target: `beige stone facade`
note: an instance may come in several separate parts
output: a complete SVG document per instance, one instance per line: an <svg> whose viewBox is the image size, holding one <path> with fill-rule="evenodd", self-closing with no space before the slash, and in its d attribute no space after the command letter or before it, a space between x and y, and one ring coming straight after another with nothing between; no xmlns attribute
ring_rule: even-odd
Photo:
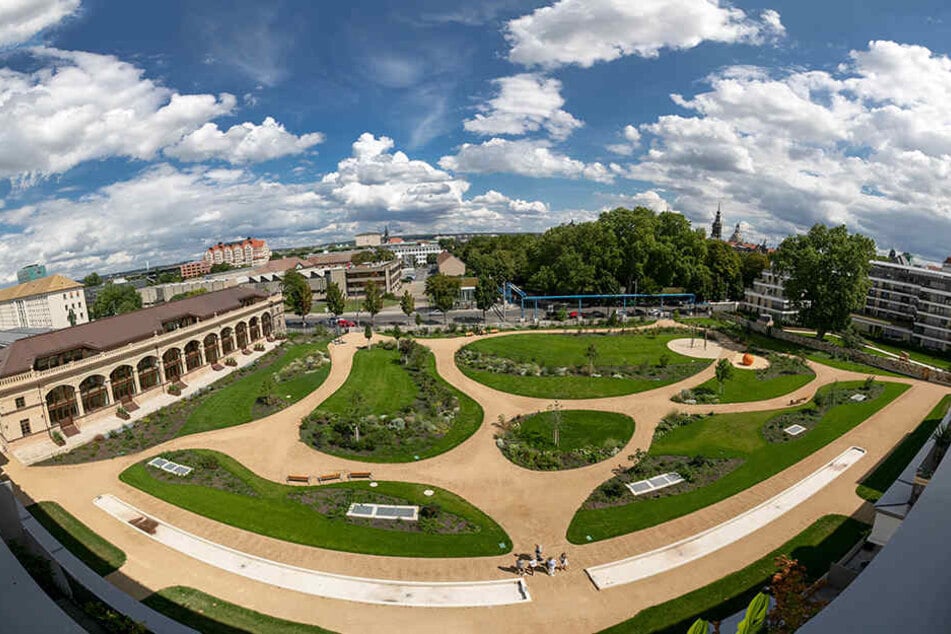
<svg viewBox="0 0 951 634"><path fill-rule="evenodd" d="M79 427L101 414L113 414L120 404L135 405L152 396L166 392L172 383L187 382L192 374L202 372L264 339L284 332L283 298L279 293L236 309L166 332L157 332L150 336L77 360L43 370L32 370L0 378L0 440L5 444L33 435L65 431L71 426Z"/></svg>

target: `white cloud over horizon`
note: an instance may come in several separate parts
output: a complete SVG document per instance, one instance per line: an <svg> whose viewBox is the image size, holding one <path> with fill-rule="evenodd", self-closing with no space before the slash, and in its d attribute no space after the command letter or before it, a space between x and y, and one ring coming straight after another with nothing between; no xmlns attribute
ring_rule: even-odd
<svg viewBox="0 0 951 634"><path fill-rule="evenodd" d="M496 79L491 81L498 90L497 94L480 107L481 112L464 122L464 128L468 131L487 136L508 135L518 136L543 130L556 139L562 140L584 124L562 108L565 102L560 93L562 85L559 80L534 73L525 73Z"/></svg>
<svg viewBox="0 0 951 634"><path fill-rule="evenodd" d="M270 117L266 117L259 126L250 122L234 125L226 131L221 131L217 125L209 122L184 137L175 145L165 149L163 154L183 161L200 162L216 159L236 164L261 162L285 156L299 154L324 141L325 136L320 132L309 133L298 136L288 132L284 126Z"/></svg>
<svg viewBox="0 0 951 634"><path fill-rule="evenodd" d="M599 62L608 62L625 56L656 57L662 49L680 50L693 48L704 42L760 44L783 36L785 32L778 11L767 9L755 20L742 10L714 0L559 0L552 4L507 22L504 34L510 46L509 61L529 67L555 68L568 65L576 65L587 68Z"/></svg>
<svg viewBox="0 0 951 634"><path fill-rule="evenodd" d="M481 144L463 144L454 155L443 156L439 161L440 167L463 173L509 173L536 178L551 178L584 179L602 183L612 183L622 169L614 164L605 165L599 162L585 163L550 148L550 143L543 140L511 140L493 138Z"/></svg>

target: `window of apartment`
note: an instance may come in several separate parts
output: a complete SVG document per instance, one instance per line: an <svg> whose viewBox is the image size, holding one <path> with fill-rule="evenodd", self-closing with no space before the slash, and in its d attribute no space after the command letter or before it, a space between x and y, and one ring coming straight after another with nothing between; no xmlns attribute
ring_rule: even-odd
<svg viewBox="0 0 951 634"><path fill-rule="evenodd" d="M17 397L15 400L15 405L17 409L21 409L26 406L25 405L25 397Z"/></svg>
<svg viewBox="0 0 951 634"><path fill-rule="evenodd" d="M31 428L29 419L23 419L20 422L21 435L25 436L31 434Z"/></svg>

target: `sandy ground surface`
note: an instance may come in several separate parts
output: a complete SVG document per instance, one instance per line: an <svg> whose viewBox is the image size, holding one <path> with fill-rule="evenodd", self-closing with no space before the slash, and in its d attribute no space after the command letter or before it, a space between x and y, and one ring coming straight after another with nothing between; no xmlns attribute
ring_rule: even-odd
<svg viewBox="0 0 951 634"><path fill-rule="evenodd" d="M636 432L616 459L578 469L551 473L525 470L504 459L492 440L498 417L545 410L550 401L501 393L467 378L454 364L454 353L474 337L422 340L434 353L439 374L484 407L484 424L472 437L448 453L411 464L368 464L322 454L298 442L298 421L343 384L350 371L354 352L366 340L357 332L330 346L333 369L323 385L298 403L267 418L243 425L175 439L145 454L152 455L166 449L212 448L230 455L261 476L280 482L290 473L319 473L338 470L372 470L376 479L421 482L446 488L466 498L500 523L514 541L516 553L530 553L535 543L542 543L546 555L568 551L572 567L570 573L530 578L531 603L496 607L428 609L365 604L315 597L241 577L185 556L120 523L92 503L98 495L111 494L197 536L255 556L333 574L410 581L457 581L512 578L513 555L462 559L425 559L360 555L291 544L224 525L175 507L118 481L118 473L145 456L127 456L92 464L51 467L25 467L12 460L5 468L26 499L56 501L127 554L128 562L109 580L138 597L171 585L187 585L259 611L344 632L367 632L382 626L397 632L513 632L539 626L550 632L593 632L630 617L641 610L703 586L767 554L826 513L841 513L871 520L871 507L855 495L855 485L950 391L944 387L911 379L883 378L913 386L900 397L848 433L788 469L728 499L659 526L583 546L569 545L564 536L573 514L595 486L612 476L612 469L629 464L624 457L649 445L656 423L673 408L696 412L756 411L788 407L789 399L810 398L820 386L839 380L861 380L867 376L809 362L817 378L789 394L760 402L695 406L671 404L670 396L714 377L713 364L684 381L639 394L599 399L561 401L563 407L622 412L636 419ZM799 482L854 445L867 449L865 457L800 505L743 538L690 563L622 587L598 591L582 569L649 552L707 530L753 508Z"/></svg>
<svg viewBox="0 0 951 634"><path fill-rule="evenodd" d="M668 342L667 347L671 350L679 354L693 358L710 359L716 359L722 356L724 352L724 348L718 342L701 338L685 338L681 339L675 339Z"/></svg>

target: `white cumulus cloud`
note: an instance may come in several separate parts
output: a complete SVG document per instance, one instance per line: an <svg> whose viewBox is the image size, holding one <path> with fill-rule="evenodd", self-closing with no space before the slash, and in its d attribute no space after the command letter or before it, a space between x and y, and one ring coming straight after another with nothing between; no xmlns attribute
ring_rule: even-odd
<svg viewBox="0 0 951 634"><path fill-rule="evenodd" d="M45 29L51 27L76 11L80 5L80 0L3 0L0 4L0 48L26 42Z"/></svg>
<svg viewBox="0 0 951 634"><path fill-rule="evenodd" d="M438 163L443 168L465 173L510 173L533 177L555 177L573 179L585 179L605 183L613 182L616 174L620 171L620 167L613 164L606 166L599 162L587 163L552 150L547 141L531 140L509 140L498 138L493 138L481 144L463 144L455 155L448 155L441 158Z"/></svg>
<svg viewBox="0 0 951 634"><path fill-rule="evenodd" d="M65 171L86 160L120 156L146 160L154 157L159 149L175 143L209 120L232 111L236 99L226 92L218 96L207 94L183 95L143 78L143 71L110 55L35 48L34 56L48 65L29 74L0 68L0 176L24 181Z"/></svg>
<svg viewBox="0 0 951 634"><path fill-rule="evenodd" d="M584 67L630 55L654 58L662 49L687 49L695 47L705 41L758 44L783 35L784 29L777 11L767 9L756 19L742 10L714 0L559 0L550 6L538 8L531 13L509 21L504 30L510 46L509 60L523 65L551 68L567 65L576 65Z"/></svg>
<svg viewBox="0 0 951 634"><path fill-rule="evenodd" d="M283 125L268 116L260 125L248 122L233 126L224 132L215 124L210 122L186 136L177 144L163 151L166 155L186 161L205 161L216 159L238 164L245 163L255 163L285 156L299 154L324 141L324 134L315 132L298 136L288 132Z"/></svg>
<svg viewBox="0 0 951 634"><path fill-rule="evenodd" d="M560 93L562 85L559 80L534 73L526 73L492 80L498 91L496 96L480 107L480 111L475 117L464 122L465 130L488 136L505 135L521 135L543 129L556 139L563 139L584 124L562 108L565 102Z"/></svg>

